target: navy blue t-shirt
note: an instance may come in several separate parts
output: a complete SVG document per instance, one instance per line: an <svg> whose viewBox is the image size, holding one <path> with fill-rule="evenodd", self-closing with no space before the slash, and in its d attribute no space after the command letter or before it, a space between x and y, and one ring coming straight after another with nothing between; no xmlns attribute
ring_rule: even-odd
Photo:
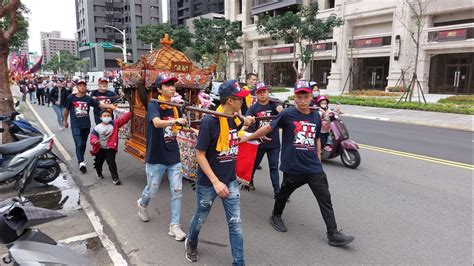
<svg viewBox="0 0 474 266"><path fill-rule="evenodd" d="M179 147L176 138L176 134L172 132L172 126L168 126L164 128L156 128L153 124L152 120L157 117L163 120L167 120L174 119L173 110L168 108L164 110L159 107L159 103L155 101L151 101L148 103L147 116L147 135L146 158L146 162L152 164L172 165L180 162Z"/></svg>
<svg viewBox="0 0 474 266"><path fill-rule="evenodd" d="M97 101L101 104L110 104L114 103L118 101L118 99L100 98L103 97L111 97L118 96L112 91L108 90L104 92L98 91L100 90L96 90L92 92L91 92L90 96L93 97L98 97ZM96 118L100 117L100 111L102 111L98 108L94 108L94 115Z"/></svg>
<svg viewBox="0 0 474 266"><path fill-rule="evenodd" d="M238 154L238 130L241 128L238 128L232 119L228 119L229 129L229 151L217 152L216 148L220 130L219 119L210 115L206 115L201 122L197 142L196 149L202 151L206 151L206 156L211 168L220 181L227 185L236 179L236 162ZM197 182L199 185L212 186L211 182L199 166L197 177Z"/></svg>
<svg viewBox="0 0 474 266"><path fill-rule="evenodd" d="M275 116L279 114L276 109L279 104L272 102L267 103L266 105L262 105L258 102L250 107L247 112L246 116L262 117L271 116ZM280 147L280 143L279 130L275 129L265 136L273 140L269 143L263 143L259 144L259 148L264 148L268 149ZM267 120L263 121L257 121L257 123L248 128L250 132L254 132L258 129L266 125L271 123L272 120Z"/></svg>
<svg viewBox="0 0 474 266"><path fill-rule="evenodd" d="M99 103L87 95L81 97L77 97L76 94L72 94L66 99L65 108L70 111L71 123L72 128L91 128L91 123L89 115L90 108L91 106L95 108L99 109Z"/></svg>
<svg viewBox="0 0 474 266"><path fill-rule="evenodd" d="M273 121L270 125L274 130L278 127L283 128L282 138L281 161L280 170L285 173L290 174L310 174L324 172L320 161L317 155L317 147L316 140L320 137L321 123L321 119L319 114L317 111L313 111L309 114L304 114L300 112L295 107L291 107L281 112L280 116Z"/></svg>

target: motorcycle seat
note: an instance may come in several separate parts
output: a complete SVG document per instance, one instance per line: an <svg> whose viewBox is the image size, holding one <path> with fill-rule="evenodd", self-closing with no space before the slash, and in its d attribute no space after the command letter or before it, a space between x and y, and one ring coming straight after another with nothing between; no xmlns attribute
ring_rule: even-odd
<svg viewBox="0 0 474 266"><path fill-rule="evenodd" d="M22 140L15 142L0 145L0 154L6 155L15 154L25 151L43 141L43 137L37 136L38 137L33 137Z"/></svg>

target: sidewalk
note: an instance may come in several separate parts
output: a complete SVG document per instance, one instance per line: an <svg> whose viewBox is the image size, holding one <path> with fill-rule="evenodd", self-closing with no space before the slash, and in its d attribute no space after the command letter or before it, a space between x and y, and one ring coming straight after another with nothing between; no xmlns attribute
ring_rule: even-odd
<svg viewBox="0 0 474 266"><path fill-rule="evenodd" d="M343 116L367 119L386 121L400 123L413 124L417 125L442 128L465 131L474 132L473 126L474 116L470 115L457 114L434 112L401 109L383 108L348 105L340 105L341 109L344 113ZM273 96L281 100L286 100L288 96L294 94L291 92L287 92L283 93L275 93ZM426 95L427 100L436 101L443 96L437 95Z"/></svg>

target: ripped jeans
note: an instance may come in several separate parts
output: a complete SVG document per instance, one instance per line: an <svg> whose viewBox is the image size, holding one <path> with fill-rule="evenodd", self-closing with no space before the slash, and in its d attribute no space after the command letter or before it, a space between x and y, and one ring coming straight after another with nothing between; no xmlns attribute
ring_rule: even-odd
<svg viewBox="0 0 474 266"><path fill-rule="evenodd" d="M229 197L222 199L223 206L225 211L229 232L229 236L233 260L233 265L244 265L243 233L242 228L240 214L240 195L239 186L235 180L228 184L229 193ZM196 185L196 207L189 230L188 239L190 245L197 248L199 233L202 225L205 221L217 196L217 194L213 186L208 186Z"/></svg>
<svg viewBox="0 0 474 266"><path fill-rule="evenodd" d="M182 184L181 167L181 163L171 165L155 164L151 164L147 163L146 166L147 184L142 193L140 200L140 202L143 207L147 207L152 197L157 196L162 179L166 170L169 181L170 186L171 202L171 224L180 224L180 217L182 197Z"/></svg>

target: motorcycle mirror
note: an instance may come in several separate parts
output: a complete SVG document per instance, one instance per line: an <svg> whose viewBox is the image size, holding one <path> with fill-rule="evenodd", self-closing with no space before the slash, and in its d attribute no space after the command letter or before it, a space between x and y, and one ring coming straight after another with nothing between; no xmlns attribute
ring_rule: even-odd
<svg viewBox="0 0 474 266"><path fill-rule="evenodd" d="M18 107L20 105L20 101L18 101L15 103L15 107Z"/></svg>

